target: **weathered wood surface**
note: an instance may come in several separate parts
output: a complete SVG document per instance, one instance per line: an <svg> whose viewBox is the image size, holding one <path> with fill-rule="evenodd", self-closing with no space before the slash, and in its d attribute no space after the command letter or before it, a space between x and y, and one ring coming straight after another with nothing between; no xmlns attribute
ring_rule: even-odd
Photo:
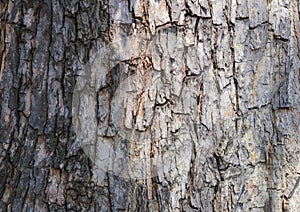
<svg viewBox="0 0 300 212"><path fill-rule="evenodd" d="M51 0L39 1L22 0L9 1L5 0L0 3L1 20L0 47L1 64L0 75L0 130L0 211L147 211L298 211L300 207L300 90L299 62L300 44L300 5L298 0L133 0L129 1L121 0ZM131 73L135 74L133 81L141 80L140 71L146 68L151 75L161 80L159 86L151 90L152 94L140 101L141 108L137 106L137 101L131 100L124 117L126 126L144 132L156 142L171 142L178 139L184 144L187 140L192 142L192 149L184 148L174 162L175 168L163 170L155 178L142 180L126 179L110 174L100 173L77 142L72 117L72 98L77 79L93 56L104 46L117 38L141 33L155 35L170 27L174 29L171 34L165 33L158 44L169 53L161 61L154 55L146 60L139 58L123 61L106 77L106 84L98 92L98 110L99 126L108 128L112 94L123 80ZM113 138L114 132L106 129L101 136ZM177 56L183 48L187 49L182 60ZM145 112L138 114L138 108Z"/></svg>

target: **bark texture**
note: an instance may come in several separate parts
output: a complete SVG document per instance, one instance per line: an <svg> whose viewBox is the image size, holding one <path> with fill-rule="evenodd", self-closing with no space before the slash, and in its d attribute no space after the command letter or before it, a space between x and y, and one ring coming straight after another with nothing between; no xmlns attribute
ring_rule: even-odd
<svg viewBox="0 0 300 212"><path fill-rule="evenodd" d="M300 207L300 69L300 5L298 0L96 0L8 0L0 1L1 22L0 45L1 66L0 73L0 143L0 211L298 211ZM124 96L124 102L129 99L123 119L125 128L146 134L145 145L149 145L153 142L162 142L172 146L177 139L183 146L188 139L192 144L192 149L178 148L179 153L171 163L170 168L163 169L155 177L143 180L124 179L109 173L100 173L77 142L72 117L72 99L76 81L87 63L103 46L119 37L133 35L137 32L159 36L158 48L167 52L163 60L154 56L130 58L121 61L105 78L97 93L98 126L103 130L102 137L113 140L117 150L119 141L110 125L110 117L115 108L110 102L121 81L132 73L136 75L132 79L137 85L153 84L153 77L161 83L139 99L135 99L136 95ZM139 71L147 69L151 77L142 77ZM172 28L172 33L159 34L167 28ZM182 49L186 50L183 57L177 57Z"/></svg>

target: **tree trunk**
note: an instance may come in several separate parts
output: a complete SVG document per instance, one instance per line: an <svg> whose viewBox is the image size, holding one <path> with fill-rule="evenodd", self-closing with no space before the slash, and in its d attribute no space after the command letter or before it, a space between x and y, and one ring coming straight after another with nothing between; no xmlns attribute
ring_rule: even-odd
<svg viewBox="0 0 300 212"><path fill-rule="evenodd" d="M0 3L1 18L0 51L1 60L0 79L0 142L0 211L230 211L298 211L300 206L300 90L300 18L300 5L298 0L118 0L35 0L5 0Z"/></svg>

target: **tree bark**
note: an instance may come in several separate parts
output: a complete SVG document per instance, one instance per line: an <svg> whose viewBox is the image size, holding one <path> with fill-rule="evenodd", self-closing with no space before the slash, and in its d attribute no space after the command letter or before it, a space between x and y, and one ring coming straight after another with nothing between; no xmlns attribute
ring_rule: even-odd
<svg viewBox="0 0 300 212"><path fill-rule="evenodd" d="M300 206L300 90L300 5L298 0L127 0L35 0L0 1L1 23L0 46L1 65L0 74L0 142L0 211L298 211ZM109 150L98 144L99 139L111 144L112 163L122 162L120 166L105 170L99 157ZM133 154L138 158L145 157L133 172L141 171L138 177L128 174L127 165L131 163L127 156ZM74 104L81 113L94 114L95 122L90 121L91 125L84 126L81 117L74 116ZM151 37L154 46L144 51L141 44L134 41ZM173 150L170 157L154 158L157 153L169 148ZM82 91L92 85L93 96L85 102ZM96 131L97 139L87 147L84 141ZM119 58L112 64L108 62L106 73L102 72L106 62L114 58L115 53ZM99 67L97 61L100 51L104 59ZM135 153L136 145L141 145L142 149ZM117 43L121 37L122 46ZM158 168L154 171L154 162Z"/></svg>

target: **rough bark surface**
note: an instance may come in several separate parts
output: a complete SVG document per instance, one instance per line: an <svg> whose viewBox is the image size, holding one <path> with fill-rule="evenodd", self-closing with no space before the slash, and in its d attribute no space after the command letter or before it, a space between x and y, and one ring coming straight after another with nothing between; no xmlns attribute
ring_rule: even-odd
<svg viewBox="0 0 300 212"><path fill-rule="evenodd" d="M300 37L300 5L298 0L100 0L14 0L0 2L1 25L0 42L1 67L0 72L0 143L0 211L200 211L298 211L300 207L300 75L299 71ZM140 80L139 71L146 68L165 86L153 88L151 95L139 101L132 100L124 119L127 125L135 130L147 133L151 141L165 142L171 145L178 138L183 144L187 140L192 141L192 149L186 149L173 161L174 169L163 171L155 177L144 180L124 179L108 173L100 175L77 141L72 118L72 98L76 81L88 61L102 46L103 42L109 43L119 37L142 33L156 35L170 26L174 32L168 37L160 37L160 47L169 52L163 61L153 57L146 59L141 57L121 62L107 77L106 84L98 91L98 106L99 126L107 127L102 136L112 139L115 134L109 129L110 100L121 79L128 77L128 73L136 73L136 81ZM176 57L181 48L190 47L181 61Z"/></svg>

